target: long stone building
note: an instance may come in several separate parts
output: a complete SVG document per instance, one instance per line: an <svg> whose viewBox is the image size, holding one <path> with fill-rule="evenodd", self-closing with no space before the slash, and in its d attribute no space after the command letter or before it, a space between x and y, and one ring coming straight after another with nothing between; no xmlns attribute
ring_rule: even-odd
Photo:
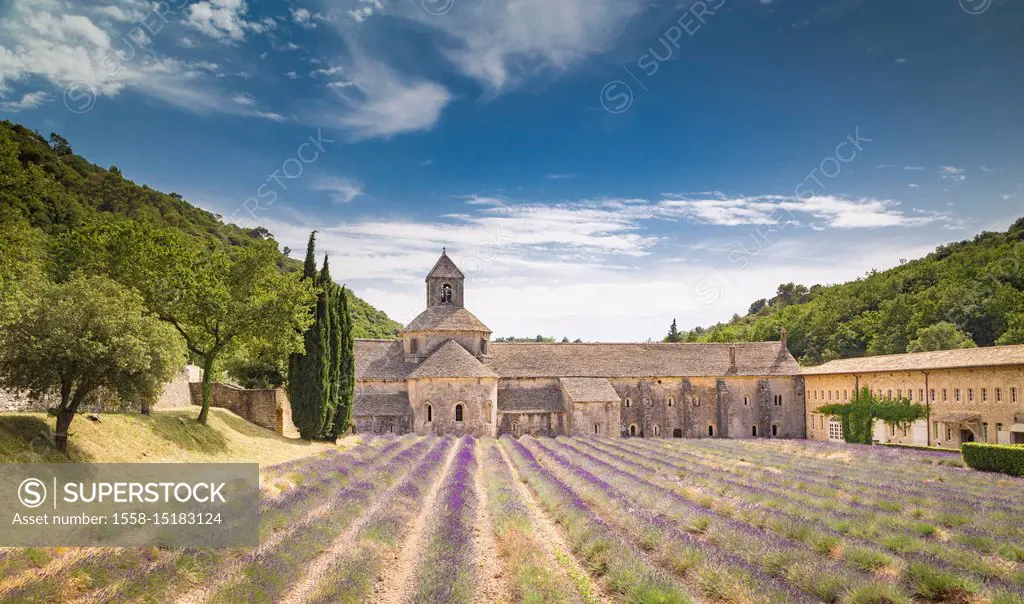
<svg viewBox="0 0 1024 604"><path fill-rule="evenodd" d="M465 276L444 252L426 278L426 309L403 330L399 340L356 340L357 385L354 415L356 431L429 434L518 435L524 434L671 437L805 437L803 379L784 339L780 342L725 344L644 343L600 344L491 343L491 330L465 307Z"/></svg>
<svg viewBox="0 0 1024 604"><path fill-rule="evenodd" d="M942 351L888 355L831 361L820 366L804 368L801 373L805 378L808 437L817 440L843 440L840 420L815 412L823 405L833 402L849 402L859 389L868 388L877 398L903 398L926 405L929 417L903 429L876 423L874 437L876 441L955 448L972 441L1024 445L1024 345L1013 345Z"/></svg>

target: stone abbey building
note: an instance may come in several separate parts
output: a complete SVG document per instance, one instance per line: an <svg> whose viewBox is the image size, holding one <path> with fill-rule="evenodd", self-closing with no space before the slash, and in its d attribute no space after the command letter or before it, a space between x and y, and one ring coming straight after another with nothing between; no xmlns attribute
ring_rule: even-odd
<svg viewBox="0 0 1024 604"><path fill-rule="evenodd" d="M356 340L357 381L354 419L356 432L495 435L510 434L676 437L802 437L806 435L803 381L798 364L786 348L785 336L781 342L722 344L668 343L566 344L490 342L491 330L465 307L465 276L444 252L426 278L426 309L403 330L399 340Z"/></svg>

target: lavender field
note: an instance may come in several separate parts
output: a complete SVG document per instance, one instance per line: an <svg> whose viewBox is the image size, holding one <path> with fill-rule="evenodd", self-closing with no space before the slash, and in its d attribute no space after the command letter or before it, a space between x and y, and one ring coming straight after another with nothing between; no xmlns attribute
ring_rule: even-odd
<svg viewBox="0 0 1024 604"><path fill-rule="evenodd" d="M660 602L840 602L844 603L925 602L1024 604L1024 480L965 470L956 454L782 440L568 439L407 438L369 438L353 448L263 469L259 549L249 550L28 549L0 551L0 602Z"/></svg>

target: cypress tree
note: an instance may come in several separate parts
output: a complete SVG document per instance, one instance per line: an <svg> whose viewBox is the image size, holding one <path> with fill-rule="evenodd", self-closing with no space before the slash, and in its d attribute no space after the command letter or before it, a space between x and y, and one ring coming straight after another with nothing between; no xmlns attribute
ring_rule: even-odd
<svg viewBox="0 0 1024 604"><path fill-rule="evenodd" d="M318 295L314 325L304 334L305 348L304 354L293 354L289 360L289 372L288 389L293 421L303 439L311 440L320 436L326 412L325 395L327 388L327 366L324 360L327 346L326 331L323 327L326 308L322 290ZM310 234L304 266L303 278L313 280L317 285L318 279L315 258L315 230Z"/></svg>
<svg viewBox="0 0 1024 604"><path fill-rule="evenodd" d="M348 430L354 405L355 387L356 380L355 371L353 323L348 303L347 291L343 286L337 293L339 310L338 319L340 337L339 372L339 389L337 407L334 418L333 436L336 438L342 435Z"/></svg>
<svg viewBox="0 0 1024 604"><path fill-rule="evenodd" d="M337 293L339 289L330 277L328 257L326 257L319 277L326 306L323 329L325 329L327 346L324 361L327 367L327 388L325 392L325 409L324 422L321 426L321 438L328 439L333 438L334 418L338 407L339 383L341 365L339 356L342 336L339 323L340 310Z"/></svg>

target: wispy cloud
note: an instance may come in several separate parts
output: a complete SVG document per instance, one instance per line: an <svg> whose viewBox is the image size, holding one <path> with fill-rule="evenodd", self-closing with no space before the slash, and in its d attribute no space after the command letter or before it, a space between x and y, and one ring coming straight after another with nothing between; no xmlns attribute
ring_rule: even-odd
<svg viewBox="0 0 1024 604"><path fill-rule="evenodd" d="M350 202L357 197L363 194L364 190L362 184L353 179L341 177L319 178L311 187L313 190L329 192L332 199L335 203L346 203Z"/></svg>
<svg viewBox="0 0 1024 604"><path fill-rule="evenodd" d="M908 165L903 168L906 171L923 171L925 168L921 166Z"/></svg>
<svg viewBox="0 0 1024 604"><path fill-rule="evenodd" d="M3 111L14 112L36 108L49 100L49 95L45 92L31 92L23 95L21 99L16 101L10 101L0 102L0 107Z"/></svg>
<svg viewBox="0 0 1024 604"><path fill-rule="evenodd" d="M948 180L956 182L962 182L966 180L965 169L953 166L942 166L941 169L940 178L944 180Z"/></svg>

